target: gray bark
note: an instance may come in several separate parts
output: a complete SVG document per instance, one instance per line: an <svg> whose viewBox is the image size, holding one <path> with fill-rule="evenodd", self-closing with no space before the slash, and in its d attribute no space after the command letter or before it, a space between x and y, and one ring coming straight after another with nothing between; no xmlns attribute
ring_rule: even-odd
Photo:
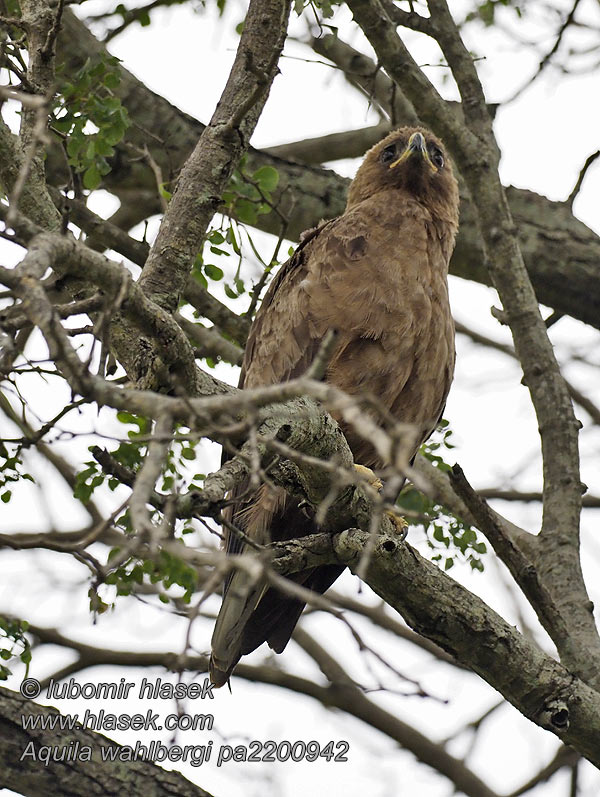
<svg viewBox="0 0 600 797"><path fill-rule="evenodd" d="M41 706L8 689L0 689L0 789L7 788L21 793L27 797L45 797L59 794L63 797L121 797L125 794L136 797L212 797L204 789L193 784L176 771L169 772L149 761L103 761L100 747L124 750L120 745L102 735L83 728L72 730L61 730L58 724L52 729L23 729L22 716L50 717L60 713L55 709ZM50 756L47 764L39 762L46 760L47 752L40 748L53 748L58 759L62 748L65 758L70 750L74 760L54 761ZM91 748L92 760L87 760L86 747ZM29 753L32 748L35 752L35 759Z"/></svg>

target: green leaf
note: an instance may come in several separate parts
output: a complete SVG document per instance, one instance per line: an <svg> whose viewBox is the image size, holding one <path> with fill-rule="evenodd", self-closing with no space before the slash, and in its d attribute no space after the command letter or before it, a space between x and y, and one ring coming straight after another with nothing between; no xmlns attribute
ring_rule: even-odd
<svg viewBox="0 0 600 797"><path fill-rule="evenodd" d="M97 136L95 143L95 149L97 154L103 157L111 157L114 153L114 149L106 139L102 137Z"/></svg>
<svg viewBox="0 0 600 797"><path fill-rule="evenodd" d="M257 212L255 204L245 199L239 199L235 204L235 214L240 221L246 224L254 225L257 220Z"/></svg>
<svg viewBox="0 0 600 797"><path fill-rule="evenodd" d="M0 500L5 504L9 502L12 494L10 490L6 490L0 497Z"/></svg>
<svg viewBox="0 0 600 797"><path fill-rule="evenodd" d="M83 179L83 184L85 188L90 190L94 190L99 187L102 181L102 177L95 163L84 172Z"/></svg>
<svg viewBox="0 0 600 797"><path fill-rule="evenodd" d="M279 173L273 166L263 166L254 172L253 178L259 185L260 189L264 192L270 193L276 189L279 181Z"/></svg>
<svg viewBox="0 0 600 797"><path fill-rule="evenodd" d="M118 421L124 424L137 424L137 420L136 416L126 411L118 411L116 416Z"/></svg>
<svg viewBox="0 0 600 797"><path fill-rule="evenodd" d="M123 138L126 128L124 124L120 121L115 121L114 123L102 130L102 136L108 145L113 146L119 143Z"/></svg>
<svg viewBox="0 0 600 797"><path fill-rule="evenodd" d="M435 526L434 528L433 535L434 539L435 539L440 542L444 542L445 540L445 534L443 528L439 526Z"/></svg>
<svg viewBox="0 0 600 797"><path fill-rule="evenodd" d="M204 271L205 273L211 280L218 281L224 278L224 274L223 270L216 266L211 264L204 264Z"/></svg>
<svg viewBox="0 0 600 797"><path fill-rule="evenodd" d="M76 158L79 153L83 143L83 137L74 133L68 138L66 147L68 156L71 158Z"/></svg>
<svg viewBox="0 0 600 797"><path fill-rule="evenodd" d="M106 87L112 89L116 88L120 82L120 75L116 72L108 72L105 77L103 82Z"/></svg>
<svg viewBox="0 0 600 797"><path fill-rule="evenodd" d="M103 99L103 106L110 114L118 112L121 108L121 103L120 98L112 96Z"/></svg>
<svg viewBox="0 0 600 797"><path fill-rule="evenodd" d="M194 279L201 285L206 289L208 288L208 284L206 279L202 273L198 270L199 271L193 271L192 274Z"/></svg>

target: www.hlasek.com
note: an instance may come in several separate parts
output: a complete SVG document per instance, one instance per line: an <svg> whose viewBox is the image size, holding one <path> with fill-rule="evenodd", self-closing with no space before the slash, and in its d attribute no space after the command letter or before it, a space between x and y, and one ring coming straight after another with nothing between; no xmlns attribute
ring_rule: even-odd
<svg viewBox="0 0 600 797"><path fill-rule="evenodd" d="M320 743L316 741L253 741L243 745L222 744L213 752L213 742L190 745L165 744L157 739L144 744L138 741L135 745L101 744L90 738L91 744L76 740L67 744L43 745L28 743L21 754L20 761L35 760L47 766L50 762L89 761L93 759L93 749L99 751L100 760L107 762L116 761L127 762L142 759L157 762L187 762L196 767L213 760L218 767L230 762L248 762L323 761L346 762L349 745L346 741ZM82 728L91 731L133 730L138 731L211 731L214 723L214 714L200 714L170 713L161 721L159 714L150 710L144 714L110 713L102 709L96 713L87 710L82 714L45 713L40 709L39 713L21 714L21 724L24 730L67 732ZM123 699L129 697L136 683L122 680L116 683L87 683L79 684L72 679L60 684L51 681L44 692L47 699ZM138 699L214 699L210 682L206 678L202 683L174 684L157 679L154 683L144 678L137 693ZM38 697L42 691L37 679L29 678L21 683L21 693L28 698Z"/></svg>

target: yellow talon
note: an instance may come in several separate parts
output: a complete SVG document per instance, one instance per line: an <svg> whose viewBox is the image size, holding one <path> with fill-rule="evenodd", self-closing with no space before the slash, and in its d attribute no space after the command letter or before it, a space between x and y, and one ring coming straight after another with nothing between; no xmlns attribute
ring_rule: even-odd
<svg viewBox="0 0 600 797"><path fill-rule="evenodd" d="M354 464L354 467L358 474L368 482L370 486L379 491L382 489L383 485L381 481L371 469L367 467L363 466L359 464Z"/></svg>
<svg viewBox="0 0 600 797"><path fill-rule="evenodd" d="M377 490L378 492L382 490L383 486L382 482L370 468L357 464L353 465L358 474L368 482L370 486ZM408 524L405 518L393 510L386 510L385 514L387 514L392 522L398 535L404 540L407 534Z"/></svg>
<svg viewBox="0 0 600 797"><path fill-rule="evenodd" d="M389 517L395 527L397 533L404 539L407 533L408 524L405 518L393 510L386 510L386 513Z"/></svg>

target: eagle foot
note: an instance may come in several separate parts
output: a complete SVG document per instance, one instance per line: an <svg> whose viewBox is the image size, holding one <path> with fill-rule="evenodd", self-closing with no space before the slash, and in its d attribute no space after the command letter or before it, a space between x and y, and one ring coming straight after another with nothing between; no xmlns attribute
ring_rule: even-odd
<svg viewBox="0 0 600 797"><path fill-rule="evenodd" d="M393 524L395 529L395 533L398 534L402 541L407 537L408 524L405 518L398 513L393 510L386 510L385 514L389 517Z"/></svg>
<svg viewBox="0 0 600 797"><path fill-rule="evenodd" d="M378 492L382 490L383 486L382 482L370 468L358 464L354 464L354 468L361 477L366 479L370 486L377 490ZM398 513L393 510L386 510L385 514L389 517L393 524L396 532L403 541L406 538L408 525L406 519Z"/></svg>
<svg viewBox="0 0 600 797"><path fill-rule="evenodd" d="M365 466L358 464L354 464L354 468L359 475L367 481L369 485L379 492L382 489L383 485L381 481L371 469Z"/></svg>

